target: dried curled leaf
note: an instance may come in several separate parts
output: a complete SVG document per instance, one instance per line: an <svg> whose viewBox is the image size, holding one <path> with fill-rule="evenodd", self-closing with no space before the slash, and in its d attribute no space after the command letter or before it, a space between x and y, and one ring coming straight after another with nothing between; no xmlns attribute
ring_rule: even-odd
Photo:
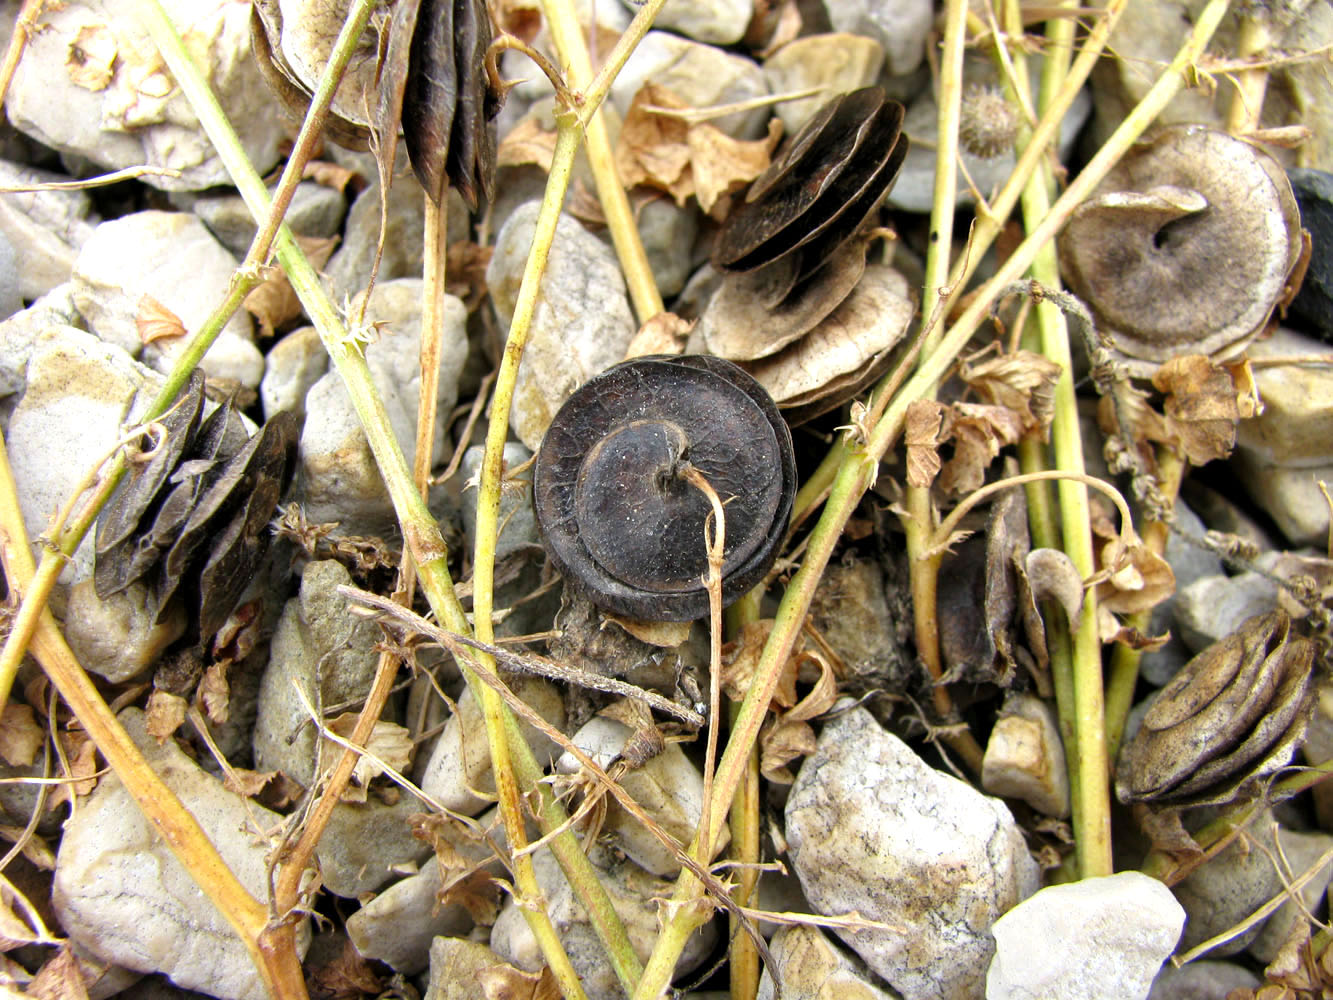
<svg viewBox="0 0 1333 1000"><path fill-rule="evenodd" d="M637 92L627 112L615 152L617 168L626 187L642 184L668 192L680 206L693 195L705 212L710 212L722 197L740 189L757 177L768 167L780 134L781 122L773 118L768 136L756 141L735 140L707 122L692 123L651 109L687 110L690 106L664 86L649 83Z"/></svg>
<svg viewBox="0 0 1333 1000"><path fill-rule="evenodd" d="M1228 370L1211 362L1203 355L1187 355L1170 359L1153 375L1153 385L1167 395L1163 404L1166 432L1172 445L1193 465L1200 466L1210 461L1228 457L1235 445L1237 425L1241 415L1236 386Z"/></svg>
<svg viewBox="0 0 1333 1000"><path fill-rule="evenodd" d="M85 24L77 33L68 50L67 66L70 80L77 85L93 92L105 90L114 78L118 51L118 45L115 35L106 24Z"/></svg>
<svg viewBox="0 0 1333 1000"><path fill-rule="evenodd" d="M372 779L387 772L386 767L401 773L406 771L411 761L414 746L408 730L394 723L380 720L375 722L368 740L353 770L352 780L343 795L345 801L365 801L367 787ZM350 739L360 714L351 710L325 722L327 729L332 733L345 739ZM340 747L331 744L322 759L329 770L336 766L340 756Z"/></svg>
<svg viewBox="0 0 1333 1000"><path fill-rule="evenodd" d="M152 296L145 294L140 299L136 314L136 325L141 343L145 345L164 339L174 339L184 336L187 332L183 322L178 315Z"/></svg>
<svg viewBox="0 0 1333 1000"><path fill-rule="evenodd" d="M1097 586L1098 607L1114 614L1131 614L1150 610L1173 593L1175 589L1174 573L1165 559L1141 543L1132 544L1117 536L1104 543L1100 553L1101 565L1106 576Z"/></svg>
<svg viewBox="0 0 1333 1000"><path fill-rule="evenodd" d="M10 767L26 767L32 765L45 741L46 735L42 726L37 722L31 707L20 702L12 701L6 703L0 718L0 756Z"/></svg>
<svg viewBox="0 0 1333 1000"><path fill-rule="evenodd" d="M1021 350L977 363L964 362L958 374L987 404L1004 407L1018 414L1026 434L1041 430L1043 437L1053 418L1055 386L1062 371L1060 365L1037 353Z"/></svg>
<svg viewBox="0 0 1333 1000"><path fill-rule="evenodd" d="M939 453L945 407L934 399L920 399L909 404L905 414L904 444L907 469L906 479L909 486L920 488L929 488L940 471L942 462Z"/></svg>
<svg viewBox="0 0 1333 1000"><path fill-rule="evenodd" d="M974 491L983 485L986 470L1003 447L1016 443L1025 433L1021 414L1003 406L957 402L947 409L942 438L954 442L954 455L939 474L938 487L948 495L960 496Z"/></svg>

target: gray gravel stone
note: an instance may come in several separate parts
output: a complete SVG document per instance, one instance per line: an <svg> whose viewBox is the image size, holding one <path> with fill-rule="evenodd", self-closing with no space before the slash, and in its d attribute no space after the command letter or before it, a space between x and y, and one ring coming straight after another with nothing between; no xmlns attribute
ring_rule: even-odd
<svg viewBox="0 0 1333 1000"><path fill-rule="evenodd" d="M19 290L24 299L33 300L69 280L76 256L93 231L96 220L91 211L91 201L86 191L45 191L0 193L0 230L17 250L16 268ZM0 184L10 186L51 182L70 179L61 175L0 160Z"/></svg>
<svg viewBox="0 0 1333 1000"><path fill-rule="evenodd" d="M257 232L257 225L243 198L236 192L177 199L181 208L197 214L217 239L240 260L246 256ZM327 238L337 235L348 207L342 191L311 181L303 181L297 185L284 219L294 234L305 236ZM269 188L270 197L276 188Z"/></svg>
<svg viewBox="0 0 1333 1000"><path fill-rule="evenodd" d="M893 926L895 931L868 929L838 935L907 1000L964 1000L978 996L995 946L989 929L996 918L1037 889L1040 877L1020 831L1004 804L925 764L902 741L882 729L868 712L858 707L826 723L815 753L805 760L791 790L785 811L791 864L816 912L830 914L856 913Z"/></svg>
<svg viewBox="0 0 1333 1000"><path fill-rule="evenodd" d="M614 252L567 215L560 217L514 392L510 424L516 436L531 450L536 449L558 407L589 378L623 359L627 347L637 328L630 310L623 278ZM486 278L502 327L508 329L531 242L539 205L533 201L516 210L499 233Z"/></svg>
<svg viewBox="0 0 1333 1000"><path fill-rule="evenodd" d="M895 995L884 989L854 955L838 947L818 928L798 925L782 927L771 939L769 946L775 964L773 968L765 967L758 987L757 1000L774 1000L776 994L774 976L781 983L781 996L786 1000L895 1000Z"/></svg>
<svg viewBox="0 0 1333 1000"><path fill-rule="evenodd" d="M182 171L179 177L149 173L142 180L164 190L197 190L229 182L228 174L178 86L156 56L156 47L142 25L134 0L81 0L44 11L41 31L33 34L10 87L5 111L16 128L50 147L112 169L142 164ZM169 0L164 5L168 17L183 31L208 84L238 133L245 156L262 175L277 162L279 146L287 134L287 121L260 74L250 47L249 7L241 4L215 4L207 0ZM95 82L76 83L70 72L71 51L108 53L114 60L105 88L94 90Z"/></svg>
<svg viewBox="0 0 1333 1000"><path fill-rule="evenodd" d="M121 683L137 676L152 666L169 645L185 633L186 616L183 604L178 601L168 607L164 620L159 624L153 623L157 613L156 602L142 583L131 584L127 589L104 600L97 596L91 580L84 580L69 589L64 632L66 640L84 668L114 683Z"/></svg>
<svg viewBox="0 0 1333 1000"><path fill-rule="evenodd" d="M299 595L287 602L272 640L269 663L263 676L253 742L257 769L278 770L309 787L315 771L315 732L297 689L314 709L364 699L369 690L379 655L374 648L381 631L373 622L352 615L336 587L352 583L349 572L336 561L311 562L304 570Z"/></svg>
<svg viewBox="0 0 1333 1000"><path fill-rule="evenodd" d="M1178 968L1169 963L1165 964L1154 981L1147 1000L1217 1000L1228 995L1232 989L1252 989L1261 985L1261 979L1243 966L1221 961L1200 960Z"/></svg>
<svg viewBox="0 0 1333 1000"><path fill-rule="evenodd" d="M1109 876L1047 887L1016 906L992 924L997 949L987 975L985 1000L1141 1000L1178 939L1186 916L1163 882L1133 870Z"/></svg>
<svg viewBox="0 0 1333 1000"><path fill-rule="evenodd" d="M781 47L764 61L763 70L770 90L775 94L801 91L816 87L826 88L816 96L782 102L774 108L789 135L795 134L816 111L834 96L872 84L879 78L884 62L884 47L872 37L842 33L828 33L801 37Z"/></svg>
<svg viewBox="0 0 1333 1000"><path fill-rule="evenodd" d="M161 972L178 985L229 1000L247 1000L264 994L264 985L244 944L166 846L115 775L107 775L67 823L57 859L52 902L68 936L101 959L140 972ZM230 869L251 893L260 899L268 897L268 834L282 823L281 817L223 788L221 781L206 774L170 741L160 747L146 732L144 714L132 708L119 717L151 765L193 815ZM308 922L302 919L297 936L300 955L310 940Z"/></svg>
<svg viewBox="0 0 1333 1000"><path fill-rule="evenodd" d="M144 362L157 371L169 372L184 345L185 337L157 340L145 346L136 321L144 296L151 296L177 316L189 333L196 332L227 294L237 262L195 215L147 210L100 224L83 246L73 270L74 301L94 334L137 356L142 352ZM257 389L263 373L263 357L253 343L253 328L249 315L239 310L228 322L201 364L207 374Z"/></svg>
<svg viewBox="0 0 1333 1000"><path fill-rule="evenodd" d="M423 805L413 797L402 794L394 804L387 804L372 795L363 803L342 802L335 806L316 850L324 887L337 896L355 898L381 888L398 872L422 862L430 855L430 846L413 837L409 817L423 811Z"/></svg>
<svg viewBox="0 0 1333 1000"><path fill-rule="evenodd" d="M741 39L754 13L753 0L668 0L654 20L654 27L677 32L699 42L721 45L733 45ZM621 0L632 13L636 9L632 0Z"/></svg>
<svg viewBox="0 0 1333 1000"><path fill-rule="evenodd" d="M931 0L823 0L830 22L837 31L853 33L873 39L883 46L886 60L885 68L890 76L901 76L915 70L924 57L927 36L933 24L934 10Z"/></svg>
<svg viewBox="0 0 1333 1000"><path fill-rule="evenodd" d="M311 387L305 397L307 417L303 430L300 451L306 512L313 521L339 521L344 532L376 534L392 529L393 508L353 406L339 375L331 370ZM378 282L366 311L366 322L382 324L375 339L364 351L371 376L388 413L390 425L410 467L414 457L419 389L420 312L422 283L419 278ZM448 414L457 399L459 373L467 356L466 311L460 299L445 295L437 404L439 414ZM438 461L444 449L444 419L437 421L431 458Z"/></svg>
<svg viewBox="0 0 1333 1000"><path fill-rule="evenodd" d="M306 395L309 391L329 369L329 359L315 327L305 326L292 331L276 341L265 356L265 373L260 385L260 398L266 420L282 410L291 410L304 415Z"/></svg>

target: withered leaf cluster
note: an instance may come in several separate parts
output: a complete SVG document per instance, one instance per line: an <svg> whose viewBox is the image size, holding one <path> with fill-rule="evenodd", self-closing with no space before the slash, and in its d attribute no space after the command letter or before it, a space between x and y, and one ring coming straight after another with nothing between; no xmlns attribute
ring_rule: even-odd
<svg viewBox="0 0 1333 1000"><path fill-rule="evenodd" d="M429 196L438 203L444 195L446 183L454 184L471 210L476 211L479 195L491 200L497 145L492 123L503 97L489 86L485 63L494 33L485 0L396 0L388 25L387 40L379 51L362 59L359 72L350 73L343 87L360 91L353 95L341 94L325 124L325 133L341 145L362 150L374 142L385 189L391 173L400 126L414 172ZM304 115L317 82L313 67L321 65L318 26L286 24L278 0L261 0L252 7L251 36L258 64L272 90L294 115ZM339 25L331 25L323 44L335 35Z"/></svg>
<svg viewBox="0 0 1333 1000"><path fill-rule="evenodd" d="M701 318L690 346L740 363L773 395L790 423L809 419L840 405L880 377L916 309L907 281L888 267L867 267L862 227L872 218L896 177L909 146L901 130L904 109L874 86L837 97L824 106L788 143L723 224L711 261L726 276Z"/></svg>
<svg viewBox="0 0 1333 1000"><path fill-rule="evenodd" d="M159 421L160 435L146 462L130 471L101 516L97 538L94 583L98 596L105 599L141 580L147 586L160 621L178 593L190 594L201 640L220 631L264 556L269 540L267 526L294 468L299 422L291 412L279 413L251 436L235 407L223 404L204 417L204 379L196 371L174 407Z"/></svg>
<svg viewBox="0 0 1333 1000"><path fill-rule="evenodd" d="M1287 764L1302 739L1314 701L1312 642L1293 634L1288 614L1278 610L1246 620L1232 633L1202 651L1184 666L1160 693L1132 741L1122 751L1116 775L1116 792L1122 802L1147 802L1175 807L1226 803Z"/></svg>

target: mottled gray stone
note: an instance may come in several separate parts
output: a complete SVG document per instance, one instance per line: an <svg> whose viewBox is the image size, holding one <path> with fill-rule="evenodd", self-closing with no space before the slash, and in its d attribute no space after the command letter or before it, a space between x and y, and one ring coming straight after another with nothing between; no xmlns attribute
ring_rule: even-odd
<svg viewBox="0 0 1333 1000"><path fill-rule="evenodd" d="M276 341L265 356L265 372L260 384L260 398L266 420L282 410L291 410L304 415L306 394L329 369L329 359L315 326L304 326L292 331Z"/></svg>
<svg viewBox="0 0 1333 1000"><path fill-rule="evenodd" d="M413 837L409 817L424 810L424 806L413 797L402 794L394 804L387 804L372 795L364 802L341 802L335 806L316 850L324 887L337 896L354 898L381 888L398 872L421 863L431 854L429 845Z"/></svg>
<svg viewBox="0 0 1333 1000"><path fill-rule="evenodd" d="M155 624L158 608L147 587L137 582L105 599L98 598L91 579L80 582L69 589L65 620L64 635L82 667L114 683L122 683L137 676L154 664L169 645L185 633L187 615L181 602L168 606L162 622Z"/></svg>
<svg viewBox="0 0 1333 1000"><path fill-rule="evenodd" d="M789 135L795 134L816 111L835 96L873 84L879 78L884 62L884 47L872 37L842 33L829 33L802 37L784 45L764 61L763 70L770 90L775 94L803 91L814 87L825 88L818 95L779 103L775 109Z"/></svg>
<svg viewBox="0 0 1333 1000"><path fill-rule="evenodd" d="M882 45L885 53L885 70L892 76L901 76L915 70L924 57L926 40L933 23L934 9L930 0L823 0L834 30L867 36Z"/></svg>
<svg viewBox="0 0 1333 1000"><path fill-rule="evenodd" d="M989 929L996 918L1037 889L1040 879L1021 832L1004 804L925 764L902 741L882 729L868 712L858 707L826 723L815 752L802 765L785 806L790 862L816 912L830 914L856 913L892 926L894 930L863 929L838 935L907 1000L965 1000L979 995L995 945Z"/></svg>
<svg viewBox="0 0 1333 1000"><path fill-rule="evenodd" d="M782 1000L895 1000L896 995L886 990L854 955L838 947L817 927L799 925L781 927L768 943L775 966L765 965L757 995L758 1000L776 1000L775 979L780 983Z"/></svg>
<svg viewBox="0 0 1333 1000"><path fill-rule="evenodd" d="M35 299L69 280L76 256L93 231L95 221L88 192L47 190L0 194L0 230L18 252L15 264L19 291L25 300ZM62 175L0 160L0 185L15 186L70 180Z"/></svg>
<svg viewBox="0 0 1333 1000"><path fill-rule="evenodd" d="M255 221L243 198L237 193L222 193L180 199L182 208L198 215L217 239L240 260L246 256L257 232ZM327 239L338 234L347 207L345 197L340 190L312 181L303 181L297 185L284 219L294 234ZM273 195L275 188L269 188L269 195Z"/></svg>
<svg viewBox="0 0 1333 1000"><path fill-rule="evenodd" d="M108 774L67 823L57 859L52 902L67 934L100 959L140 972L161 972L178 985L229 1000L249 1000L264 993L264 984L244 944L164 843L117 777ZM144 714L132 708L119 717L152 767L193 815L232 873L257 899L269 896L267 836L282 823L282 818L224 788L221 781L206 774L170 741L160 746L146 733ZM302 955L309 940L308 922L302 919L296 936Z"/></svg>
<svg viewBox="0 0 1333 1000"><path fill-rule="evenodd" d="M1185 920L1185 913L1161 881L1133 870L1108 876L1048 887L1015 906L991 926L997 946L986 980L986 1000L1141 1000L1176 943Z"/></svg>

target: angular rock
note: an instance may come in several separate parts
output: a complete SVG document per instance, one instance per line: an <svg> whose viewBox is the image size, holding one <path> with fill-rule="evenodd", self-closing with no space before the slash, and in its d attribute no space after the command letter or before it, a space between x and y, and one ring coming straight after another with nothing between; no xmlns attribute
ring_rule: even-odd
<svg viewBox="0 0 1333 1000"><path fill-rule="evenodd" d="M157 339L145 346L137 321L145 295L150 296L177 316L188 333L196 332L227 294L237 262L194 214L144 211L100 224L84 245L73 270L74 300L92 332L136 356L142 351L144 363L164 374L172 368L186 338ZM256 389L263 374L263 357L252 342L253 330L248 314L239 311L232 316L201 364L207 374Z"/></svg>
<svg viewBox="0 0 1333 1000"><path fill-rule="evenodd" d="M1068 817L1070 809L1070 792L1064 750L1054 709L1048 702L1032 695L1021 694L1008 698L987 742L982 771L982 786L989 794L1022 799L1038 811L1053 817Z"/></svg>
<svg viewBox="0 0 1333 1000"><path fill-rule="evenodd" d="M79 328L83 321L73 303L70 283L64 283L40 298L27 308L0 322L0 399L22 390L26 383L28 366L35 340L53 326L63 326Z"/></svg>
<svg viewBox="0 0 1333 1000"><path fill-rule="evenodd" d="M265 994L264 984L244 944L163 842L115 775L107 775L66 825L57 860L52 902L68 936L102 960L141 972L162 972L178 985L229 1000L245 1000ZM170 741L160 747L146 732L144 714L131 708L119 717L153 768L192 813L229 868L256 898L268 898L268 834L282 823L281 817L223 788L222 782L205 773ZM298 949L302 955L309 940L308 920L302 919L297 930Z"/></svg>
<svg viewBox="0 0 1333 1000"><path fill-rule="evenodd" d="M1173 622L1177 599L1180 592L1202 578L1224 574L1224 566L1220 558L1211 551L1189 543L1174 531L1169 534L1164 555L1175 577L1176 589L1172 595L1154 607L1147 634L1157 636L1170 631L1171 639L1165 646L1145 653L1141 659L1140 673L1156 686L1164 686L1174 674L1192 655L1180 638ZM1183 500L1177 500L1175 506L1176 526L1191 536L1201 536L1208 528Z"/></svg>
<svg viewBox="0 0 1333 1000"><path fill-rule="evenodd" d="M787 1000L894 1000L891 994L882 987L856 957L835 945L818 928L801 925L781 927L768 943L776 966L771 969L766 966L760 980L757 1000L775 1000L774 978L781 984L781 996Z"/></svg>
<svg viewBox="0 0 1333 1000"><path fill-rule="evenodd" d="M441 905L436 897L443 884L438 858L430 857L418 872L393 884L367 903L347 919L347 935L362 958L381 961L404 975L414 975L427 968L433 940L441 936L447 937L467 934L474 925L465 907L455 903Z"/></svg>
<svg viewBox="0 0 1333 1000"><path fill-rule="evenodd" d="M1174 887L1173 892L1189 917L1179 944L1180 951L1186 951L1237 925L1282 889L1281 881L1268 855L1247 842L1246 838L1237 838L1207 864L1201 866ZM1258 936L1262 925L1256 924L1213 948L1207 955L1211 958L1220 958L1240 953ZM1250 822L1248 833L1261 839L1272 850L1272 815L1265 811Z"/></svg>
<svg viewBox="0 0 1333 1000"><path fill-rule="evenodd" d="M266 420L282 410L291 410L304 415L306 395L309 391L329 369L329 359L315 327L305 326L292 331L276 341L265 356L265 372L260 384L260 398Z"/></svg>
<svg viewBox="0 0 1333 1000"><path fill-rule="evenodd" d="M626 348L637 329L626 296L624 281L614 253L567 215L560 217L515 387L511 423L514 433L530 449L535 451L558 406L589 378L623 359ZM532 237L539 205L533 201L516 210L499 233L486 278L503 329L509 326Z"/></svg>
<svg viewBox="0 0 1333 1000"><path fill-rule="evenodd" d="M769 92L762 71L752 60L727 53L720 49L661 31L649 31L631 55L612 87L610 98L622 116L627 113L634 96L647 81L667 88L694 108L728 104L765 96ZM770 111L764 107L713 118L710 123L734 138L753 139L763 136Z"/></svg>
<svg viewBox="0 0 1333 1000"><path fill-rule="evenodd" d="M51 516L61 508L92 467L107 454L137 412L142 411L160 387L161 377L133 361L126 352L78 329L55 325L35 339L26 372L27 388L9 420L7 444L25 523L38 560L43 552L38 539L47 531ZM61 581L69 584L91 576L93 561L93 539L90 533L62 573Z"/></svg>
<svg viewBox="0 0 1333 1000"><path fill-rule="evenodd" d="M668 744L660 753L626 772L619 780L621 786L661 828L687 848L701 819L704 789L702 775L677 744ZM623 853L651 873L664 877L675 877L681 869L679 858L618 803L608 797L606 814L601 827L602 836L610 838ZM595 716L571 738L576 745L605 769L621 754L627 740L634 735L629 726L602 716ZM557 762L557 770L566 774L578 773L582 765L567 750ZM726 846L728 835L719 846Z"/></svg>
<svg viewBox="0 0 1333 1000"><path fill-rule="evenodd" d="M459 937L438 937L429 947L430 973L423 1000L475 1000L478 980L485 970L503 963L503 959L483 943Z"/></svg>
<svg viewBox="0 0 1333 1000"><path fill-rule="evenodd" d="M818 95L784 102L776 106L775 111L782 121L788 135L794 135L817 110L834 97L876 83L884 64L884 47L872 37L862 34L831 33L804 36L784 45L764 61L763 69L770 91L775 94L807 90L811 88L825 88Z"/></svg>
<svg viewBox="0 0 1333 1000"><path fill-rule="evenodd" d="M240 260L246 256L257 232L254 218L242 197L236 193L204 195L193 199L180 199L183 208L199 216L218 241ZM312 181L304 181L297 184L284 220L295 235L328 238L338 234L346 209L346 199L340 190ZM270 198L275 189L269 188Z"/></svg>
<svg viewBox="0 0 1333 1000"><path fill-rule="evenodd" d="M470 691L466 690L457 700L458 712L450 718L432 750L418 781L423 790L446 808L465 815L476 815L489 804L473 792L492 796L495 790L486 731L481 711ZM541 678L518 676L509 680L509 688L544 719L557 728L563 727L565 716L564 700L555 685ZM544 764L557 753L557 745L526 723L521 728L539 763Z"/></svg>
<svg viewBox="0 0 1333 1000"><path fill-rule="evenodd" d="M835 30L871 38L883 46L886 58L885 69L890 76L902 76L915 70L924 57L927 36L933 23L934 9L929 0L895 0L891 3L880 0L823 0L829 19Z"/></svg>
<svg viewBox="0 0 1333 1000"><path fill-rule="evenodd" d="M1269 363L1255 369L1255 382L1264 404L1263 412L1255 418L1241 421L1238 428L1237 448L1255 463L1302 468L1327 466L1330 460L1327 443L1333 433L1333 371L1324 366L1303 364L1289 365ZM1280 327L1269 339L1258 341L1247 350L1248 356L1269 361L1286 357L1310 357L1327 353L1328 347L1323 341Z"/></svg>
<svg viewBox="0 0 1333 1000"><path fill-rule="evenodd" d="M992 924L997 948L986 979L986 1000L1141 1000L1179 937L1186 915L1163 883L1139 872L1131 871L1045 888L1015 907Z"/></svg>
<svg viewBox="0 0 1333 1000"><path fill-rule="evenodd" d="M617 1000L625 996L587 917L549 850L543 849L534 854L534 868L553 925L590 1000ZM670 896L671 883L655 878L628 861L598 873L616 912L625 926L629 941L640 961L646 961L660 931L658 899ZM490 943L495 953L522 970L535 971L545 964L538 945L522 914L512 900L507 902L493 928ZM697 968L710 954L717 937L716 925L710 922L699 928L687 941L674 971L678 977Z"/></svg>
<svg viewBox="0 0 1333 1000"><path fill-rule="evenodd" d="M303 573L299 595L286 603L272 641L269 663L263 674L254 738L255 767L262 770L278 770L309 787L315 771L315 731L297 688L313 708L363 700L369 690L379 655L374 647L382 635L374 622L349 614L346 599L337 593L337 586L351 584L350 572L334 560L308 563Z"/></svg>
<svg viewBox="0 0 1333 1000"><path fill-rule="evenodd" d="M132 0L83 0L44 12L42 30L33 34L10 87L5 110L15 127L50 147L111 169L143 164L181 171L180 177L149 173L142 180L163 190L197 190L229 182L229 176L181 91L162 63ZM259 73L250 48L250 11L246 5L214 4L206 0L168 0L165 13L185 35L188 48L239 135L243 152L259 173L264 174L277 162L280 142L287 136L287 123Z"/></svg>
<svg viewBox="0 0 1333 1000"><path fill-rule="evenodd" d="M413 836L408 817L423 810L423 805L411 796L403 795L391 806L371 795L362 803L341 802L335 806L316 850L324 887L339 897L355 898L378 889L389 881L396 872L425 860L430 853L430 847Z"/></svg>
<svg viewBox="0 0 1333 1000"><path fill-rule="evenodd" d="M1248 949L1251 955L1267 965L1275 960L1281 947L1298 924L1304 924L1307 919L1304 913L1317 911L1333 876L1333 861L1325 860L1318 870L1299 890L1302 906L1289 898L1264 922L1261 930ZM1320 832L1304 833L1278 827L1277 838L1282 857L1289 864L1291 878L1298 878L1314 867L1333 846L1333 836Z"/></svg>
<svg viewBox="0 0 1333 1000"><path fill-rule="evenodd" d="M1243 966L1221 961L1199 960L1178 968L1170 963L1164 965L1154 981L1146 1000L1215 1000L1220 997L1226 997L1233 989L1254 989L1261 985L1260 978Z"/></svg>
<svg viewBox="0 0 1333 1000"><path fill-rule="evenodd" d="M169 645L185 633L186 617L183 605L178 602L169 606L162 621L155 624L158 608L147 587L138 582L104 600L96 595L92 580L84 580L69 589L64 635L82 667L114 683L122 683L137 676L154 664Z"/></svg>
<svg viewBox="0 0 1333 1000"><path fill-rule="evenodd" d="M637 222L641 240L660 294L669 297L681 291L689 277L692 269L694 245L699 225L699 212L696 204L676 205L670 198L655 198L644 203L637 212Z"/></svg>
<svg viewBox="0 0 1333 1000"><path fill-rule="evenodd" d="M526 546L539 544L535 515L532 508L531 480L520 489L505 488L502 492L498 517L499 533L497 538L495 555L498 560ZM463 482L469 482L479 476L485 449L482 445L469 447L462 458L458 475ZM504 448L503 459L506 470L517 469L532 458L532 452L517 442L507 442ZM462 514L465 551L472 552L475 547L476 504L468 502L462 505Z"/></svg>
<svg viewBox="0 0 1333 1000"><path fill-rule="evenodd" d="M1237 624L1257 614L1271 611L1277 598L1278 586L1266 577L1254 572L1247 572L1232 576L1219 575L1201 578L1176 593L1174 619L1180 636L1191 653L1197 653L1232 632Z"/></svg>
<svg viewBox="0 0 1333 1000"><path fill-rule="evenodd" d="M894 931L867 929L838 935L906 1000L963 1000L979 995L994 945L989 929L996 918L1037 889L1040 877L1017 826L1005 805L926 765L898 738L884 731L865 709L854 709L825 724L816 752L801 766L785 809L791 864L816 912L831 914L851 912L894 926Z"/></svg>
<svg viewBox="0 0 1333 1000"><path fill-rule="evenodd" d="M16 266L19 290L24 300L36 299L69 279L77 254L93 232L96 219L92 215L91 200L85 191L44 191L0 193L0 231L18 251ZM11 186L44 183L70 179L61 175L0 160L0 184Z"/></svg>
<svg viewBox="0 0 1333 1000"><path fill-rule="evenodd" d="M671 30L699 42L724 46L736 44L742 38L754 12L753 0L668 0L653 22L656 28ZM635 8L632 0L620 0L632 13Z"/></svg>
<svg viewBox="0 0 1333 1000"><path fill-rule="evenodd" d="M306 393L306 416L300 450L307 513L312 521L339 521L344 532L374 534L383 532L394 523L392 506L353 406L339 375L331 370ZM379 325L378 334L364 352L372 379L384 403L394 433L410 466L414 457L419 385L420 306L422 283L419 278L378 282L366 311L366 323ZM445 295L437 404L439 414L448 414L456 401L458 378L467 352L466 311L460 299ZM432 444L432 460L438 459L443 452L445 421L439 420Z"/></svg>

